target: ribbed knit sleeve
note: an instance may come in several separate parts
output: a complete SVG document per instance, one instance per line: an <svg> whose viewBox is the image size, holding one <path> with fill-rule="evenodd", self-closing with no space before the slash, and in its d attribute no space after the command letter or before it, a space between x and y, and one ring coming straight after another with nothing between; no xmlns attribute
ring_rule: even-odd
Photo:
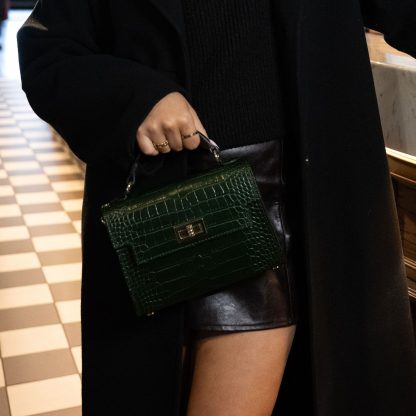
<svg viewBox="0 0 416 416"><path fill-rule="evenodd" d="M276 48L278 43L275 37L270 0L182 0L182 4L191 61L191 78L193 105L209 135L222 149L268 140L285 135L284 108L281 95Z"/></svg>

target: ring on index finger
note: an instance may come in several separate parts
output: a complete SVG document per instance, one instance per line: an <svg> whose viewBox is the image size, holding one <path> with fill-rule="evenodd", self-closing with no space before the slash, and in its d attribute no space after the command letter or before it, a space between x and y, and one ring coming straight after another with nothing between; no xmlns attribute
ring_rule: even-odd
<svg viewBox="0 0 416 416"><path fill-rule="evenodd" d="M157 151L160 148L165 148L163 147L169 146L169 144L168 140L165 139L164 141L160 143L156 143L152 141L153 144Z"/></svg>

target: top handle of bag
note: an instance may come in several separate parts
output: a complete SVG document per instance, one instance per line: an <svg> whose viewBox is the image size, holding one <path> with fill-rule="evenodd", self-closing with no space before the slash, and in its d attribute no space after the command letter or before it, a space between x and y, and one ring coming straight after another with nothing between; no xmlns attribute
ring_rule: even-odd
<svg viewBox="0 0 416 416"><path fill-rule="evenodd" d="M199 147L209 150L219 164L223 163L220 153L220 149L216 142L209 138L197 129L196 131L200 137L200 143ZM127 183L124 194L124 198L126 198L130 192L135 183L136 179L136 174L140 157L142 156L142 152L139 153L131 167L126 183Z"/></svg>

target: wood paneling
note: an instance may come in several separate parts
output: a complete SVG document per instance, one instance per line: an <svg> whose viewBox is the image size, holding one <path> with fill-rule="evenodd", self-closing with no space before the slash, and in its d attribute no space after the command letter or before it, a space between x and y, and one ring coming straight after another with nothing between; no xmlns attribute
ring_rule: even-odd
<svg viewBox="0 0 416 416"><path fill-rule="evenodd" d="M411 307L413 322L415 330L415 338L416 336L416 157L391 149L386 147L387 156L392 180L398 217L400 226L402 244L405 260L406 271L408 282L408 290Z"/></svg>

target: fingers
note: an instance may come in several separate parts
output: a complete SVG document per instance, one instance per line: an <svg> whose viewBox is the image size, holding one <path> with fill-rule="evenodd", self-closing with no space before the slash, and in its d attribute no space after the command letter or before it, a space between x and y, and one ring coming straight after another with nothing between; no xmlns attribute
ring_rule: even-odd
<svg viewBox="0 0 416 416"><path fill-rule="evenodd" d="M195 125L197 130L198 130L202 133L208 137L209 137L199 117L196 112L192 106L189 106L189 110L194 120Z"/></svg>
<svg viewBox="0 0 416 416"><path fill-rule="evenodd" d="M189 112L183 119L179 120L179 127L181 132L181 138L184 148L192 150L198 147L200 143L200 139L198 134L194 134L197 129L195 121L193 115ZM182 136L190 136L183 139Z"/></svg>
<svg viewBox="0 0 416 416"><path fill-rule="evenodd" d="M153 143L160 143L164 141L163 137L161 142L159 138L162 134L160 129L158 129L156 125L153 126L148 124L144 125L142 124L137 131L136 137L138 144L139 148L144 154L149 155L158 155L159 151L155 148Z"/></svg>
<svg viewBox="0 0 416 416"><path fill-rule="evenodd" d="M164 134L164 138L162 141L166 139L169 143L168 147L175 151L182 151L183 147L181 136L181 132L178 125L176 120L172 118L166 118L161 122L162 128ZM160 143L158 141L154 140L156 143Z"/></svg>
<svg viewBox="0 0 416 416"><path fill-rule="evenodd" d="M190 137L184 138L181 136L187 136L195 133L197 129L193 117L189 115L190 116L178 118L175 120L169 119L165 119L158 124L152 125L148 124L138 129L138 143L143 153L150 155L156 155L160 153L166 153L172 151L180 151L184 149L192 150L199 146L200 140L198 133ZM201 130L205 135L205 129ZM156 149L154 144L159 145ZM168 143L163 146L166 140Z"/></svg>
<svg viewBox="0 0 416 416"><path fill-rule="evenodd" d="M156 155L160 153L167 153L171 151L181 151L184 149L192 150L198 147L200 143L200 138L196 131L198 130L207 136L207 134L198 116L195 111L182 94L173 92L167 95L161 100L155 106L137 130L136 137L140 150L147 155Z"/></svg>

